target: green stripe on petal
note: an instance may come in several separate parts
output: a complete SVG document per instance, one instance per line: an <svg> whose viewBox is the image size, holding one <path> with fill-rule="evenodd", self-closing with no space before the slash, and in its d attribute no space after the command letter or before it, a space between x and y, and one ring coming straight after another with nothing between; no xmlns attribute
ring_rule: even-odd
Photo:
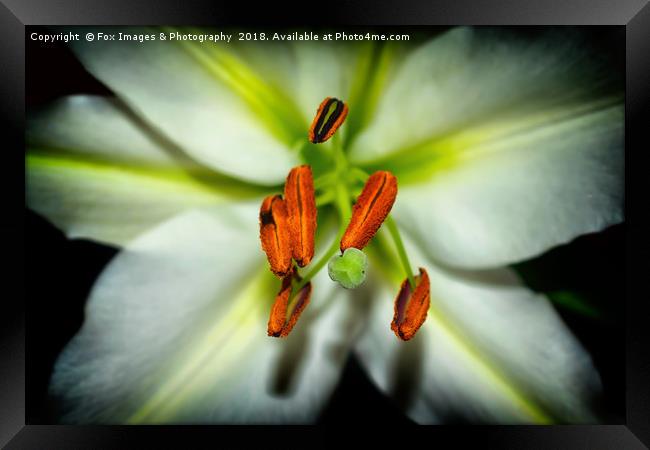
<svg viewBox="0 0 650 450"><path fill-rule="evenodd" d="M107 164L87 162L44 154L37 154L31 148L26 160L27 175L26 186L27 206L47 218L71 238L88 238L115 245L123 245L142 232L172 216L192 208L211 206L229 198L181 171L149 170L138 168L128 168Z"/></svg>
<svg viewBox="0 0 650 450"><path fill-rule="evenodd" d="M258 116L262 122L275 137L283 142L290 148L294 148L297 141L304 139L304 135L308 125L295 105L292 98L276 87L270 85L266 79L251 68L228 47L217 45L209 45L195 41L181 41L177 43L190 54L212 75L220 82L228 86L241 97ZM266 43L266 51L270 53L285 51L281 46ZM192 32L200 35L204 31L196 29L185 30L183 29L165 28L169 32Z"/></svg>
<svg viewBox="0 0 650 450"><path fill-rule="evenodd" d="M227 73L235 73L236 86L241 87L239 91L213 74L178 42L157 40L140 43L121 41L70 42L71 47L87 69L116 93L137 115L188 154L216 171L254 183L271 185L281 182L291 168L299 163L292 139L280 138L268 131L268 121L260 120L259 110L251 109L251 105L241 95L241 89L252 95L261 89L259 83L250 88L250 80L255 80L242 63ZM103 33L160 33L158 28L102 28ZM279 117L273 124L293 126L295 120ZM204 42L203 48L228 45L223 43ZM74 32L98 31L93 28L74 28ZM272 114L265 109L265 116L270 122ZM262 96L261 102L269 101L268 96Z"/></svg>
<svg viewBox="0 0 650 450"><path fill-rule="evenodd" d="M359 53L357 65L351 86L348 103L350 111L346 121L348 130L345 136L343 146L347 148L357 134L371 122L389 79L396 69L396 67L403 58L407 49L402 44L395 42L390 42L383 45L378 45L371 42L364 42Z"/></svg>
<svg viewBox="0 0 650 450"><path fill-rule="evenodd" d="M406 343L397 340L389 328L393 302L401 279L394 270L385 273L392 278L392 289L384 286L376 296L377 300L370 309L371 325L356 349L372 379L415 420L422 423L436 423L463 420L481 423L514 423L593 422L595 418L590 408L594 396L600 392L600 382L589 357L568 330L545 298L526 289L508 269L480 272L465 272L442 269L430 264L412 244L408 243L408 250L416 265L425 265L431 280L431 305L427 320L413 340ZM370 273L368 282L376 281L377 273ZM371 259L371 269L382 262Z"/></svg>
<svg viewBox="0 0 650 450"><path fill-rule="evenodd" d="M494 118L484 120L472 126L467 126L407 147L398 149L382 157L361 162L360 166L370 172L383 169L389 169L399 177L402 186L427 182L440 173L468 163L473 160L507 148L504 144L517 139L525 138L526 133L539 133L542 129L551 133L558 129L568 126L577 121L588 121L592 117L608 110L620 108L622 97L611 97L587 103L571 105L532 112L522 117L518 116L498 115Z"/></svg>
<svg viewBox="0 0 650 450"><path fill-rule="evenodd" d="M236 293L228 301L230 308L220 314L203 318L204 324L199 323L192 325L198 330L205 330L198 334L197 339L186 344L186 351L178 352L171 358L165 362L167 375L162 375L163 382L156 386L149 397L125 422L129 424L173 422L179 411L200 401L205 392L213 387L215 379L224 368L242 366L237 361L242 355L255 352L251 347L255 337L265 333L265 324L271 306L272 294L278 287L274 285L275 277L261 265L251 271L251 279L244 280ZM219 391L223 392L231 388L227 385L221 385ZM213 397L214 407L218 407L218 402Z"/></svg>
<svg viewBox="0 0 650 450"><path fill-rule="evenodd" d="M27 177L26 192L28 206L46 217L70 236L88 238L120 246L143 231L172 216L191 208L207 206L230 199L242 199L262 196L268 189L224 176L198 164L180 151L157 137L154 131L133 119L119 102L114 99L88 96L74 96L58 100L46 108L29 114L27 130L28 150L26 160Z"/></svg>
<svg viewBox="0 0 650 450"><path fill-rule="evenodd" d="M50 391L63 404L63 421L77 423L174 423L178 424L231 423L309 423L315 421L337 383L352 341L358 333L360 324L354 302L336 297L339 293L323 271L313 282L315 287L311 301L290 335L282 340L267 336L267 323L271 306L281 282L269 272L259 245L258 202L253 205L220 206L175 217L135 239L109 264L94 286L89 298L83 327L66 347L56 363Z"/></svg>
<svg viewBox="0 0 650 450"><path fill-rule="evenodd" d="M481 28L457 28L433 39L408 54L382 95L374 120L355 140L350 151L352 160L366 162L385 158L395 152L403 151L495 122L501 123L539 114L577 107L614 96L621 100L623 88L620 74L607 65L601 56L590 50L589 44L569 30L553 30L530 37L523 37L503 29Z"/></svg>
<svg viewBox="0 0 650 450"><path fill-rule="evenodd" d="M403 187L394 208L394 217L407 233L418 242L429 257L455 267L478 268L497 267L533 257L556 245L565 243L584 233L598 231L623 219L624 170L623 133L623 106L619 104L577 115L495 139L481 139L463 152L445 168L436 172L425 181Z"/></svg>
<svg viewBox="0 0 650 450"><path fill-rule="evenodd" d="M554 422L552 416L539 405L510 378L506 372L482 353L479 346L466 335L451 318L436 306L436 302L433 298L425 324L418 333L426 336L433 341L442 340L459 359L467 366L466 370L476 374L482 381L493 388L499 398L490 399L494 408L503 408L505 400L507 409L513 409L524 423L549 424ZM396 262L391 266L386 263L396 259L396 248L391 249L385 233L375 237L375 242L371 250L375 256L370 263L376 265L376 270L380 271L385 282L390 280L391 284L385 283L378 293L383 314L388 318L399 287L405 277ZM359 346L361 357L366 364L371 376L382 377L374 380L383 388L383 383L389 384L385 374L378 374L377 370L387 370L373 367L386 355L369 356L367 352L373 352L367 339L375 339L378 346L382 341L389 342L388 347L392 347L397 342L393 334L379 329L378 319L372 318L376 314L371 314L371 327L370 336L378 334L385 335L381 338L362 337ZM446 423L445 417L440 417L433 407L422 416L415 417L407 412L411 417L424 423ZM463 410L462 402L458 401L458 409ZM429 336L435 327L435 338ZM429 272L436 273L437 269L428 268ZM413 361L414 367L419 366L420 362ZM409 348L396 350L409 352ZM396 367L393 371L405 369ZM396 399L399 404L404 399ZM388 289L392 285L394 292ZM418 389L414 382L413 389ZM474 408L470 404L467 409ZM496 423L503 419L497 418ZM435 342L437 347L441 342ZM425 338L419 337L420 342ZM416 355L420 351L415 349ZM373 281L381 283L378 279ZM423 357L418 354L416 358Z"/></svg>

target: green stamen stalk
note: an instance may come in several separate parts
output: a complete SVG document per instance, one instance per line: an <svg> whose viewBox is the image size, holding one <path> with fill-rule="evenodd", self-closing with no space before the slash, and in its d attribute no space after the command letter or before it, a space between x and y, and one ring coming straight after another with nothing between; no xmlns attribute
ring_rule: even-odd
<svg viewBox="0 0 650 450"><path fill-rule="evenodd" d="M307 274L298 282L294 285L291 297L293 299L300 290L323 268L339 249L340 244L339 243L342 236L345 230L345 227L341 227L335 239L325 253L312 267L308 274Z"/></svg>
<svg viewBox="0 0 650 450"><path fill-rule="evenodd" d="M336 196L333 191L326 191L325 193L316 197L316 206L319 207L332 203L335 200Z"/></svg>
<svg viewBox="0 0 650 450"><path fill-rule="evenodd" d="M416 285L410 263L397 226L392 217L390 215L386 218L385 222L392 237L399 256L400 260L405 271L407 275L408 280L412 290L415 290Z"/></svg>

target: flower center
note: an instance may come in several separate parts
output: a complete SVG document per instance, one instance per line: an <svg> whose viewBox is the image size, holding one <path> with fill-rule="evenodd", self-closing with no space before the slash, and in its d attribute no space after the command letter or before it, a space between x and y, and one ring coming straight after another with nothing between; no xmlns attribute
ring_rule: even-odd
<svg viewBox="0 0 650 450"><path fill-rule="evenodd" d="M385 221L394 244L400 265L406 276L396 300L395 315L392 327L398 337L404 340L410 340L426 317L429 301L428 277L422 268L418 277L414 277L397 225L388 215L397 197L398 186L397 179L391 172L381 170L369 175L361 169L350 164L341 145L342 140L335 133L342 125L348 113L348 106L342 101L328 96L320 105L308 133L309 142L320 144L331 139L327 146L331 163L314 181L311 166L307 165L297 166L289 172L284 189L284 196L275 194L264 199L260 212L260 238L272 272L283 279L274 303L268 325L268 335L286 337L309 302L312 290L311 281L327 264L330 278L347 289L354 289L364 282L369 260L363 250L371 241ZM318 211L334 207L339 220L339 230L335 239L327 250L314 264L310 264L314 255ZM302 275L292 261L308 272ZM363 183L359 196L353 195Z"/></svg>

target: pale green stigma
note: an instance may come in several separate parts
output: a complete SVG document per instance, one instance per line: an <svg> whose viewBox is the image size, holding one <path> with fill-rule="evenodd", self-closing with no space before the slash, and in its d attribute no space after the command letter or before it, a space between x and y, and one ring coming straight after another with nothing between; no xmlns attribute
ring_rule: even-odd
<svg viewBox="0 0 650 450"><path fill-rule="evenodd" d="M346 289L354 289L363 283L366 277L367 257L364 252L356 248L352 247L345 250L344 255L336 255L328 262L328 272L331 279L337 282Z"/></svg>

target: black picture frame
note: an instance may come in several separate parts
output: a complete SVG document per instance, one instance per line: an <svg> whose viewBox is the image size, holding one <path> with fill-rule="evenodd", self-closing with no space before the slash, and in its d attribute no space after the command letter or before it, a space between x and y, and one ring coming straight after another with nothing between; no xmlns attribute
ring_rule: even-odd
<svg viewBox="0 0 650 450"><path fill-rule="evenodd" d="M314 431L323 434L323 429L284 427L160 426L153 427L25 425L25 328L23 296L24 288L24 217L25 25L186 24L361 25L614 25L626 27L626 163L627 276L626 425L501 426L473 427L471 433L460 427L421 427L409 430L408 439L423 439L430 443L453 442L455 447L468 443L495 448L615 448L626 449L647 448L650 443L650 359L643 321L648 317L646 305L648 294L634 285L647 277L649 248L646 228L644 192L649 191L644 157L650 148L643 119L649 110L650 62L650 10L647 0L555 0L542 2L533 0L502 0L477 3L471 0L399 1L331 1L313 12L275 3L264 5L235 2L218 4L207 0L176 2L172 0L147 1L53 0L48 1L2 0L0 4L0 51L2 62L0 87L5 169L1 178L5 214L0 224L3 233L16 239L8 239L3 254L4 296L0 324L0 445L10 449L35 448L156 448L160 447L195 448L201 443L214 448L231 439L237 440L236 447L244 446L266 434L265 442L279 442L287 432L297 446L325 443L306 434ZM363 438L404 439L403 432L393 429L360 430Z"/></svg>

